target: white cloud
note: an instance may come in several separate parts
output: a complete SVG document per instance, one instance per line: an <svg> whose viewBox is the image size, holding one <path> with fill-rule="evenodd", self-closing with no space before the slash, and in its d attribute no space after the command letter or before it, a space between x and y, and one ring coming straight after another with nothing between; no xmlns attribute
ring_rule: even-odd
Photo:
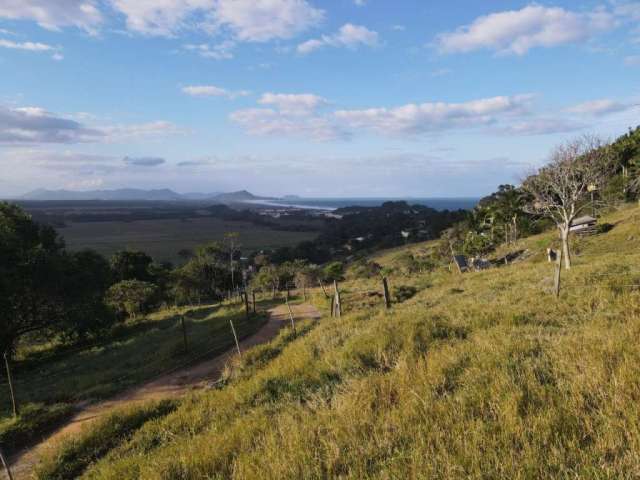
<svg viewBox="0 0 640 480"><path fill-rule="evenodd" d="M258 101L259 104L264 105L275 106L280 112L291 115L306 114L328 103L325 98L312 94L286 94L264 93Z"/></svg>
<svg viewBox="0 0 640 480"><path fill-rule="evenodd" d="M267 136L296 136L314 140L323 141L348 138L349 134L343 128L336 124L330 116L323 115L318 112L319 108L328 104L327 100L314 94L288 94L264 93L257 102L262 105L266 105L273 108L257 108L245 109L234 112L229 116L231 120L245 129L249 134Z"/></svg>
<svg viewBox="0 0 640 480"><path fill-rule="evenodd" d="M0 17L12 20L29 20L37 22L41 27L51 30L58 30L64 27L76 27L93 34L103 21L103 17L93 0L3 0L0 4Z"/></svg>
<svg viewBox="0 0 640 480"><path fill-rule="evenodd" d="M588 101L573 106L567 109L568 112L577 114L599 116L625 111L633 107L631 104L618 102L610 99L598 99L596 100Z"/></svg>
<svg viewBox="0 0 640 480"><path fill-rule="evenodd" d="M0 105L0 143L72 143L96 141L104 136L103 132L86 126L73 120L56 115L38 107L9 108Z"/></svg>
<svg viewBox="0 0 640 480"><path fill-rule="evenodd" d="M515 121L497 129L497 132L506 135L542 135L573 132L588 127L584 123L558 118L543 118Z"/></svg>
<svg viewBox="0 0 640 480"><path fill-rule="evenodd" d="M111 0L113 7L125 16L128 29L142 34L162 36L174 36L185 29L198 29L216 33L223 29L230 31L234 38L241 41L262 42L274 39L287 39L320 22L324 16L323 11L313 8L306 0Z"/></svg>
<svg viewBox="0 0 640 480"><path fill-rule="evenodd" d="M204 43L205 44L188 44L183 47L185 50L197 52L201 57L219 60L225 60L233 58L233 54L232 50L236 47L236 42L229 40L225 40L225 41L212 45Z"/></svg>
<svg viewBox="0 0 640 480"><path fill-rule="evenodd" d="M295 136L318 141L324 141L347 138L348 134L328 118L314 114L302 115L292 115L272 109L260 108L235 111L230 116L231 120L242 127L251 135L270 136Z"/></svg>
<svg viewBox="0 0 640 480"><path fill-rule="evenodd" d="M442 53L469 52L481 49L490 49L502 54L510 54L523 55L533 48L540 47L551 47L585 40L601 32L614 28L616 24L614 15L602 9L586 13L572 12L559 7L545 7L534 3L519 10L504 11L479 17L469 25L459 28L455 31L441 34L436 38L436 45Z"/></svg>
<svg viewBox="0 0 640 480"><path fill-rule="evenodd" d="M330 112L322 112L321 107L330 105L326 99L312 94L295 95L279 94L265 94L257 101L272 108L254 108L239 110L230 115L231 120L252 135L295 136L324 141L349 139L357 133L369 131L392 136L415 135L461 129L475 129L482 127L489 132L502 133L508 131L525 135L570 131L583 127L575 122L560 120L553 122L543 118L537 118L528 110L533 96L529 94L486 98L459 103L438 102L406 105L390 108L383 107L366 109L343 109Z"/></svg>
<svg viewBox="0 0 640 480"><path fill-rule="evenodd" d="M56 48L50 45L42 43L32 42L15 42L3 39L0 39L0 48L14 49L21 50L37 52L46 52L56 50Z"/></svg>
<svg viewBox="0 0 640 480"><path fill-rule="evenodd" d="M140 124L131 124L100 127L100 131L105 135L105 141L112 142L116 142L147 137L157 137L162 138L168 135L173 135L183 133L183 131L171 122L159 120Z"/></svg>
<svg viewBox="0 0 640 480"><path fill-rule="evenodd" d="M624 61L625 65L630 66L640 66L640 55L631 55L633 56L628 56L624 58Z"/></svg>
<svg viewBox="0 0 640 480"><path fill-rule="evenodd" d="M250 95L250 92L245 90L236 91L232 91L219 87L211 85L199 85L195 86L187 86L182 88L183 93L195 97L224 97L230 99L234 99L238 97Z"/></svg>
<svg viewBox="0 0 640 480"><path fill-rule="evenodd" d="M4 39L0 39L0 48L19 50L39 53L46 52L53 52L51 58L56 61L60 61L64 59L59 47L55 47L50 45L38 42L16 42Z"/></svg>
<svg viewBox="0 0 640 480"><path fill-rule="evenodd" d="M0 144L35 144L54 143L67 144L78 143L113 142L144 137L154 137L180 133L180 129L172 123L164 121L157 121L139 124L100 126L90 126L70 118L58 115L39 107L29 107L11 108L0 105Z"/></svg>
<svg viewBox="0 0 640 480"><path fill-rule="evenodd" d="M343 47L355 49L359 46L368 46L372 47L378 45L378 33L363 26L354 25L349 22L340 28L339 31L331 35L324 35L318 39L312 39L298 45L297 50L299 54L307 54L319 49L327 46L339 48Z"/></svg>
<svg viewBox="0 0 640 480"><path fill-rule="evenodd" d="M212 8L213 0L110 0L113 7L125 16L127 28L131 31L148 35L167 36L174 36L181 30L190 27L189 21L193 20L193 16L199 12Z"/></svg>
<svg viewBox="0 0 640 480"><path fill-rule="evenodd" d="M468 128L495 123L501 117L525 113L532 95L519 95L517 96L501 96L470 101L462 103L447 103L441 102L433 103L411 104L393 108L373 108L361 110L339 110L335 112L335 118L354 129L370 129L385 134L415 134L459 128Z"/></svg>
<svg viewBox="0 0 640 480"><path fill-rule="evenodd" d="M288 39L316 25L324 19L324 11L312 7L306 0L216 0L214 9L210 18L213 28L226 28L234 32L234 37L242 41L263 42L275 39Z"/></svg>
<svg viewBox="0 0 640 480"><path fill-rule="evenodd" d="M354 0L354 4L357 6L365 6L366 4L366 0Z"/></svg>

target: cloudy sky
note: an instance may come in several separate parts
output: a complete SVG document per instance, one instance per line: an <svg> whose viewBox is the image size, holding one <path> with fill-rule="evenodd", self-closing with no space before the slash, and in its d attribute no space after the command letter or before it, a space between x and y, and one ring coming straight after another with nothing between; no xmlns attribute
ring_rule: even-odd
<svg viewBox="0 0 640 480"><path fill-rule="evenodd" d="M405 0L0 0L0 197L14 196L36 188L86 189L127 187L172 188L180 192L248 189L258 194L321 196L473 196L488 193L501 183L514 182L533 166L541 164L554 144L586 132L613 138L640 123L640 2L636 0L570 1L551 2L452 0L441 2Z"/></svg>

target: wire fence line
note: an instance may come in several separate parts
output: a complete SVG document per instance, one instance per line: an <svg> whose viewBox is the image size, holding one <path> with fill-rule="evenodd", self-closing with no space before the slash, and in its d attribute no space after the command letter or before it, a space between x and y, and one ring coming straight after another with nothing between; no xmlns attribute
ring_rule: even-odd
<svg viewBox="0 0 640 480"><path fill-rule="evenodd" d="M126 345L121 352L116 352L122 345L115 345L112 350L106 342L80 347L46 357L38 362L44 365L53 359L72 356L81 352L90 352L102 346L107 355L114 354L115 367L103 369L104 374L89 371L86 364L79 363L75 365L61 368L48 372L44 368L30 367L25 371L11 372L12 382L17 388L16 397L22 397L28 402L37 402L42 395L44 401L48 401L53 397L49 394L59 382L67 381L68 391L75 379L82 384L83 378L90 374L97 375L96 387L99 383L121 384L138 377L141 382L148 382L181 369L227 350L237 341L231 331L221 325L208 332L201 331L206 327L207 318L192 318L187 315L195 311L191 309L184 313L176 313L173 327L159 329L166 334L160 341L165 343L164 354L149 361L140 360L137 364L126 359L128 351ZM249 325L258 320L257 314L262 314L265 310L256 308L254 315L249 307L243 316L242 310L230 317L225 315L225 319L241 317L242 327L241 340L256 332ZM0 376L0 389L7 389L9 384L9 371ZM200 326L196 329L186 329L184 321ZM60 398L74 397L73 393L61 391ZM174 337L175 341L167 343L167 335ZM20 390L24 391L29 386L29 393L20 395ZM131 370L120 376L119 370ZM187 358L177 350L190 354ZM110 361L107 356L103 361Z"/></svg>

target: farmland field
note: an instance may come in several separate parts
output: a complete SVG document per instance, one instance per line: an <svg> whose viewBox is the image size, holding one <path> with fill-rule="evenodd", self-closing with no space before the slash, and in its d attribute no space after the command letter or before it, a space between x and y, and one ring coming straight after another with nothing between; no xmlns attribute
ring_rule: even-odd
<svg viewBox="0 0 640 480"><path fill-rule="evenodd" d="M69 249L76 250L90 248L108 256L119 250L127 248L141 250L152 256L157 261L181 262L178 252L182 249L191 249L206 242L223 239L225 232L239 232L243 253L259 250L293 245L306 240L313 240L317 233L309 232L280 231L248 222L228 221L211 217L143 220L129 222L117 221L70 223L59 231L64 238Z"/></svg>

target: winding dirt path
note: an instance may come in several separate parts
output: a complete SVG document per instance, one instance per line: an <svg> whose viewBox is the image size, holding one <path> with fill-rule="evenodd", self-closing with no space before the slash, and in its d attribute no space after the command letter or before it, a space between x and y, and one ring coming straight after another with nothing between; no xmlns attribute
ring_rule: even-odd
<svg viewBox="0 0 640 480"><path fill-rule="evenodd" d="M236 353L235 346L224 353L212 358L206 358L197 363L172 372L126 391L109 400L85 406L61 427L32 447L19 453L9 460L11 470L15 480L31 480L31 475L41 456L54 447L64 437L76 434L86 425L117 408L145 401L179 397L193 390L203 388L213 380L217 380L226 364ZM240 346L242 350L270 341L277 335L280 329L290 321L286 305L281 305L269 310L269 320L259 331L241 341ZM316 308L309 304L291 305L295 320L317 319L321 316Z"/></svg>

